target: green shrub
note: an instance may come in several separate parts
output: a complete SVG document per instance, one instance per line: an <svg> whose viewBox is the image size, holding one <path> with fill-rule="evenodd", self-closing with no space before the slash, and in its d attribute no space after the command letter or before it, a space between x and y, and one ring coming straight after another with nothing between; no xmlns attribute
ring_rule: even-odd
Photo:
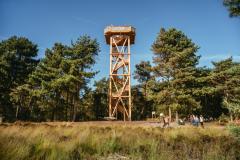
<svg viewBox="0 0 240 160"><path fill-rule="evenodd" d="M229 121L229 117L223 114L219 117L219 124L222 125L226 125Z"/></svg>
<svg viewBox="0 0 240 160"><path fill-rule="evenodd" d="M239 141L240 139L240 126L239 126L232 124L231 126L230 124L228 128L233 135L238 138Z"/></svg>

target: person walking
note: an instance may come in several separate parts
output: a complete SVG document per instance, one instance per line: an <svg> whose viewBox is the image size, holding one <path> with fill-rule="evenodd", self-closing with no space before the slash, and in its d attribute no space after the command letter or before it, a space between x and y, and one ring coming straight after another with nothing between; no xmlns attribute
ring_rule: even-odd
<svg viewBox="0 0 240 160"><path fill-rule="evenodd" d="M191 118L191 122L194 127L196 123L195 120L196 120L195 115L192 115Z"/></svg>
<svg viewBox="0 0 240 160"><path fill-rule="evenodd" d="M169 127L169 122L170 124L169 120L169 117L167 116L168 117L163 117L163 128L168 127Z"/></svg>
<svg viewBox="0 0 240 160"><path fill-rule="evenodd" d="M200 115L200 124L203 129L204 127L204 123L203 125L204 119L202 115Z"/></svg>
<svg viewBox="0 0 240 160"><path fill-rule="evenodd" d="M160 114L159 118L160 117L159 121L160 119L160 123L163 122L163 126L162 127L164 128L169 127L169 122L170 124L169 119L169 117L164 115L165 114L161 113Z"/></svg>
<svg viewBox="0 0 240 160"><path fill-rule="evenodd" d="M195 116L195 121L197 128L199 125L199 117L197 116Z"/></svg>

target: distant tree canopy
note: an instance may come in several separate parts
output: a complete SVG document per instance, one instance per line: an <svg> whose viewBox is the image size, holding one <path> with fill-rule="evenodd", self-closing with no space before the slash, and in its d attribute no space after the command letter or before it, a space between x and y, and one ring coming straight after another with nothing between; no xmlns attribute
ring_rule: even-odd
<svg viewBox="0 0 240 160"><path fill-rule="evenodd" d="M232 17L236 17L240 16L240 0L224 0L223 4L228 8L230 16Z"/></svg>
<svg viewBox="0 0 240 160"><path fill-rule="evenodd" d="M94 82L93 87L89 87L90 81L99 72L93 70L93 66L96 62L96 58L100 50L99 44L96 39L86 36L82 36L68 46L61 43L55 43L52 48L46 49L45 56L40 60L36 59L38 50L37 45L26 38L14 36L0 42L0 116L3 116L5 121L25 120L36 121L72 121L101 120L108 115L108 87L109 79L103 78ZM132 87L132 116L133 120L143 120L151 115L152 111L156 111L157 115L161 112L168 114L177 112L180 117L185 117L191 114L201 114L205 117L217 118L222 114L227 114L234 118L239 118L240 114L240 63L233 61L232 57L217 62L213 62L213 67L211 68L197 66L200 57L196 54L199 48L190 38L181 31L174 28L166 29L162 28L156 38L152 45L153 59L153 63L146 61L142 61L135 65L134 78L139 82Z"/></svg>

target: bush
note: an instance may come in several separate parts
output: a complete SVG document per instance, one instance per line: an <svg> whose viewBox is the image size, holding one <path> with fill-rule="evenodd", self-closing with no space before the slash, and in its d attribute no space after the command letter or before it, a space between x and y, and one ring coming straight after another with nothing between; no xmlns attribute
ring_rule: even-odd
<svg viewBox="0 0 240 160"><path fill-rule="evenodd" d="M230 131L234 136L238 138L239 141L240 139L240 126L239 126L232 124L233 125L229 125L229 127L228 127Z"/></svg>
<svg viewBox="0 0 240 160"><path fill-rule="evenodd" d="M229 117L223 114L219 117L219 124L222 125L226 125L229 121Z"/></svg>

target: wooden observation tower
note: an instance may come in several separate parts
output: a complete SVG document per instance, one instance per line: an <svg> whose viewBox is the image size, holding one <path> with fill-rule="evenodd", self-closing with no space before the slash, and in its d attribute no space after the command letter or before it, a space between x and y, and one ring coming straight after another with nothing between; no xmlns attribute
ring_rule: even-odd
<svg viewBox="0 0 240 160"><path fill-rule="evenodd" d="M104 29L104 34L106 39L106 43L110 45L110 64L109 87L109 118L116 119L120 119L127 120L131 121L131 81L130 58L130 48L131 44L134 44L135 38L135 28L128 26L109 26Z"/></svg>

